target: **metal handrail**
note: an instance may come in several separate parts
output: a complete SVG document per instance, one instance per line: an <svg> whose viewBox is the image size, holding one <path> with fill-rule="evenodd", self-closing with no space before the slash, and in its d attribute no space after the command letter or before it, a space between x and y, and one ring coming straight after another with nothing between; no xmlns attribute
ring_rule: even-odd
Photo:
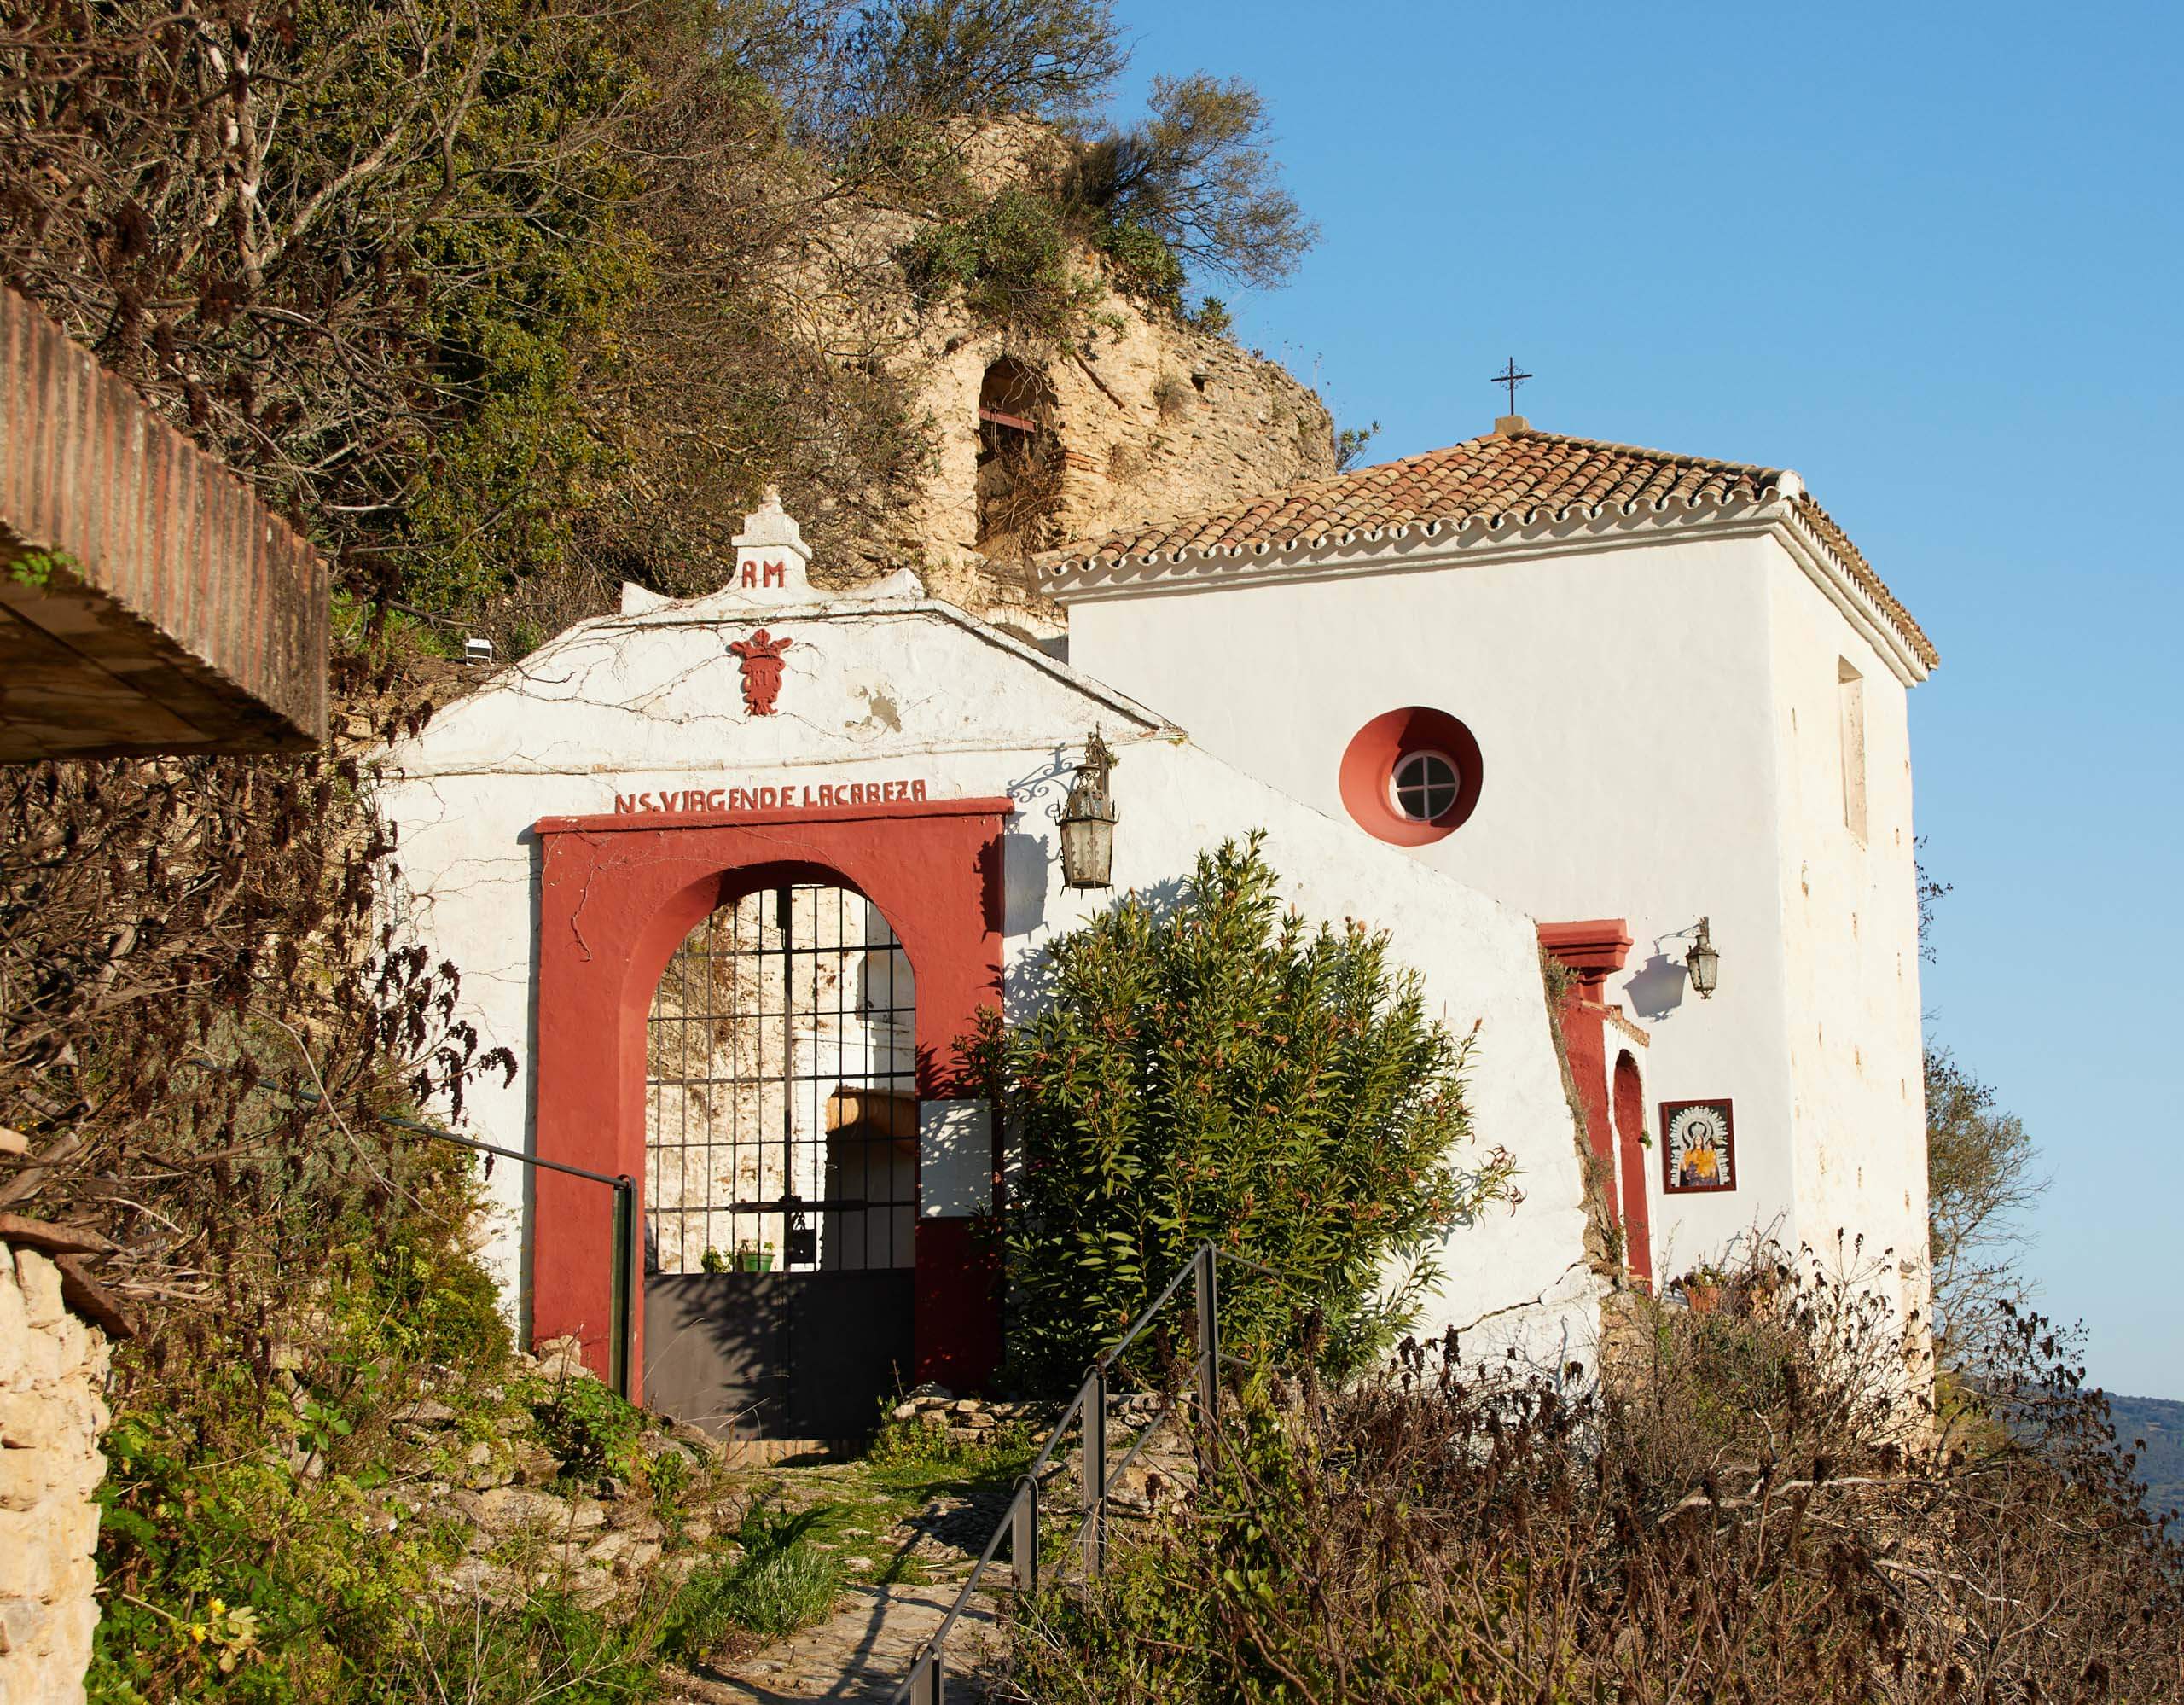
<svg viewBox="0 0 2184 1705"><path fill-rule="evenodd" d="M1037 1592L1039 1569L1037 1504L1039 1482L1072 1423L1083 1417L1080 1483L1083 1510L1072 1544L1083 1550L1088 1577L1097 1577L1104 1563L1106 1508L1112 1491L1179 1406L1174 1394L1140 1432L1119 1465L1111 1474L1107 1466L1105 1404L1108 1371L1172 1298L1187 1277L1196 1280L1197 1338L1194 1363L1195 1408L1210 1444L1217 1418L1220 1365L1225 1360L1219 1341L1217 1262L1225 1259L1285 1282L1284 1275L1204 1241L1116 1343L1099 1354L1027 1471L1018 1479L1007 1509L939 1626L921 1646L910 1673L892 1696L894 1705L946 1705L945 1655L947 1641L996 1554L1003 1537L1012 1535L1012 1588L1021 1594Z"/></svg>
<svg viewBox="0 0 2184 1705"><path fill-rule="evenodd" d="M636 1181L628 1174L612 1175L489 1143L395 1115L380 1114L380 1122L474 1151L607 1185L614 1190L610 1307L612 1341L610 1347L610 1382L619 1397L630 1400L634 1359L634 1264L636 1254Z"/></svg>
<svg viewBox="0 0 2184 1705"><path fill-rule="evenodd" d="M634 1362L636 1224L636 1183L629 1174L609 1174L468 1138L418 1120L391 1114L376 1114L378 1122L479 1153L607 1185L614 1190L610 1308L611 1324L610 1382L619 1398L630 1399ZM276 1085L261 1079L256 1087L283 1094L302 1105L318 1106L326 1099L318 1090L296 1085ZM196 1055L187 1062L204 1069L239 1074L241 1068Z"/></svg>

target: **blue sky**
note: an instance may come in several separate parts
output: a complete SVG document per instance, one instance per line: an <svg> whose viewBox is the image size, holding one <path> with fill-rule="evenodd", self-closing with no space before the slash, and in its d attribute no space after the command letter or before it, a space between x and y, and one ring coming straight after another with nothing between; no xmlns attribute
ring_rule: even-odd
<svg viewBox="0 0 2184 1705"><path fill-rule="evenodd" d="M2183 1050L2171 992L2184 968L2179 855L2184 580L2178 564L2184 434L2184 216L2174 176L2184 154L2184 14L2169 8L1449 6L1118 3L1136 48L1130 78L1201 70L1250 79L1269 101L1288 184L1321 228L1321 243L1289 288L1232 297L1240 335L1318 385L1343 426L1381 422L1369 459L1409 455L1486 430L1498 405L1485 378L1512 354L1536 375L1519 405L1541 428L1798 468L1937 642L1943 666L1912 698L1919 820L1932 872L1950 882L1925 986L1931 1029L2027 1120L2053 1177L2030 1256L2048 1312L2086 1323L2093 1377L2117 1390L2184 1399L2184 1312L2171 1297L2184 1245Z"/></svg>

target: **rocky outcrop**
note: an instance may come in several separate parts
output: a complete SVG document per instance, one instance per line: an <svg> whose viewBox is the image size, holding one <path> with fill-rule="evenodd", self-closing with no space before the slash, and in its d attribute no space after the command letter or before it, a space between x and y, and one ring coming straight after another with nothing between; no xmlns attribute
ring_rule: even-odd
<svg viewBox="0 0 2184 1705"><path fill-rule="evenodd" d="M782 271L782 310L845 365L886 375L902 387L930 453L922 474L873 541L883 555L868 563L816 562L815 579L862 578L883 568L915 566L938 596L1042 635L1059 631L1058 613L1038 595L1028 560L1035 551L1134 521L1173 519L1334 472L1333 422L1320 398L1279 364L1130 293L1098 253L1079 248L1070 266L1092 301L1070 335L996 324L948 290L920 295L899 260L907 246L934 221L895 208L839 207ZM1059 139L1029 120L1004 120L967 130L957 140L956 164L978 196L1054 176L1060 166ZM1038 492L1009 513L1010 457L1023 457Z"/></svg>

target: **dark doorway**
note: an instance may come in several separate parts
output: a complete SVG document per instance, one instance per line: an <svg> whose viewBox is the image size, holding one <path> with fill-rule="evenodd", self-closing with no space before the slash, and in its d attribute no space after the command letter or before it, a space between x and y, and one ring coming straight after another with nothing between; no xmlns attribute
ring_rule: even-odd
<svg viewBox="0 0 2184 1705"><path fill-rule="evenodd" d="M1054 394L1043 374L1005 357L990 367L982 381L979 408L979 447L977 460L975 548L990 558L1014 561L1050 544L1051 521L1060 504L1064 458L1055 430Z"/></svg>
<svg viewBox="0 0 2184 1705"><path fill-rule="evenodd" d="M918 1127L915 1080L915 980L897 939L875 907L848 888L801 883L753 892L719 908L690 933L664 972L648 1019L645 1388L651 1405L725 1437L848 1440L872 1426L882 1399L911 1381Z"/></svg>

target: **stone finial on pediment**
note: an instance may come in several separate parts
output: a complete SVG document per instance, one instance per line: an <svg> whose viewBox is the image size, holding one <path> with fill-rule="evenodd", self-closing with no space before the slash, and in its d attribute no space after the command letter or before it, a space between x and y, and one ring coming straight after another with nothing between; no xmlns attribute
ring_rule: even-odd
<svg viewBox="0 0 2184 1705"><path fill-rule="evenodd" d="M782 507L777 486L765 486L758 509L746 515L743 530L735 536L735 568L729 590L748 596L803 597L808 594L808 570L811 553L802 539L800 524Z"/></svg>

